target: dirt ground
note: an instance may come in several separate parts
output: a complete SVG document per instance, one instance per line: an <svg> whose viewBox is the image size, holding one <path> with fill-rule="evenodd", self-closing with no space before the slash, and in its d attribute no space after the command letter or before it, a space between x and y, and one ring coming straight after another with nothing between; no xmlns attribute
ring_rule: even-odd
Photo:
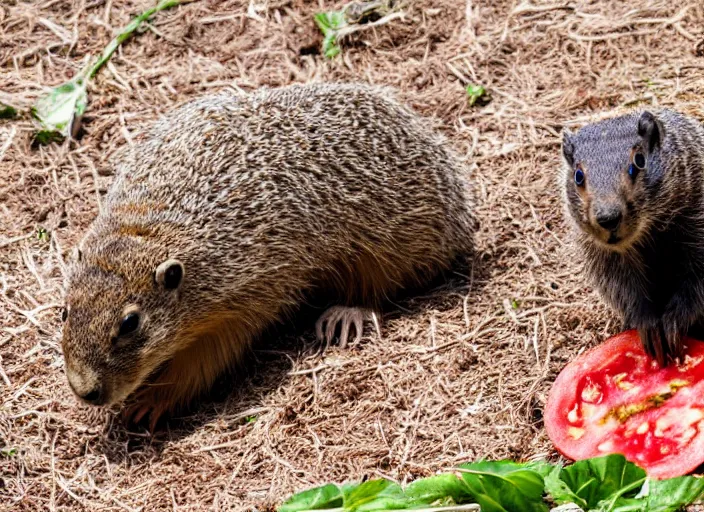
<svg viewBox="0 0 704 512"><path fill-rule="evenodd" d="M271 510L291 493L324 482L386 477L403 483L475 458L556 458L542 425L542 411L550 386L560 369L576 354L619 330L619 323L584 282L579 254L572 251L557 188L560 130L643 104L674 107L704 119L704 3L698 0L680 2L637 0L522 3L498 0L420 0L407 2L403 17L346 38L341 56L329 61L318 53L322 39L312 15L343 5L322 0L202 0L158 14L144 32L125 44L94 82L84 137L70 144L33 147L29 120L0 121L0 510ZM60 334L64 261L95 215L112 175L107 158L159 115L184 101L229 85L243 89L324 80L368 82L396 87L402 99L436 123L471 167L481 225L472 269L459 269L450 282L422 296L407 299L383 318L381 338L370 329L361 342L345 350L333 347L321 356L310 334L270 336L258 344L242 374L220 386L219 395L152 435L142 429L126 430L116 412L79 405L63 375ZM0 6L0 101L26 109L42 91L71 77L133 16L152 4L149 0L4 0ZM470 83L485 85L492 95L489 104L469 107L464 87Z"/></svg>

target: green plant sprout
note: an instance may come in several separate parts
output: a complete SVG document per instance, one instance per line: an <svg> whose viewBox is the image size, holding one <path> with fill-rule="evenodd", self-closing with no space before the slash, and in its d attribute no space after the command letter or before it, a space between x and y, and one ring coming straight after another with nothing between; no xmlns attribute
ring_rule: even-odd
<svg viewBox="0 0 704 512"><path fill-rule="evenodd" d="M51 89L49 93L39 98L31 109L31 115L37 122L39 130L35 137L36 141L41 144L63 140L66 136L75 137L80 127L81 119L86 109L88 101L87 88L90 82L101 68L111 57L120 45L126 40L147 20L155 13L181 4L188 3L195 0L162 0L158 5L145 11L133 19L104 49L95 62L90 63L72 79L58 86Z"/></svg>
<svg viewBox="0 0 704 512"><path fill-rule="evenodd" d="M36 236L38 240L43 241L47 241L49 240L49 236L48 231L44 228L42 227L38 227L36 231Z"/></svg>
<svg viewBox="0 0 704 512"><path fill-rule="evenodd" d="M400 10L402 2L395 0L375 0L364 2L356 1L348 3L341 10L317 13L314 17L316 23L323 34L322 52L325 57L332 58L341 53L339 42L343 37L357 31L385 24L404 15Z"/></svg>
<svg viewBox="0 0 704 512"><path fill-rule="evenodd" d="M4 457L12 457L16 455L17 453L17 448L2 448L4 449L0 449L0 454Z"/></svg>
<svg viewBox="0 0 704 512"><path fill-rule="evenodd" d="M616 454L580 461L565 467L544 462L520 463L509 461L483 461L460 465L455 471L417 480L405 487L386 479L371 480L360 484L329 484L296 494L278 508L278 512L365 512L395 510L413 510L417 512L454 512L465 511L498 512L547 512L550 506L574 505L570 510L588 512L675 512L701 498L704 493L704 479L688 476L664 480L650 480L643 469L628 461L621 455Z"/></svg>
<svg viewBox="0 0 704 512"><path fill-rule="evenodd" d="M486 97L487 92L484 86L474 84L470 84L466 86L466 90L468 97L468 101L470 106L474 106L479 100Z"/></svg>

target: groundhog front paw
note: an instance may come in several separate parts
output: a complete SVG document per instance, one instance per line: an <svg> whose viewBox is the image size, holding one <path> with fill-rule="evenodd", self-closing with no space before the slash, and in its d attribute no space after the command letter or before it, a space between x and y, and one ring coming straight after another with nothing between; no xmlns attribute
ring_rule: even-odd
<svg viewBox="0 0 704 512"><path fill-rule="evenodd" d="M155 431L158 422L170 409L170 405L160 400L152 393L146 390L137 393L133 399L126 406L122 412L123 421L129 425L136 425L148 419L148 427L151 432Z"/></svg>
<svg viewBox="0 0 704 512"><path fill-rule="evenodd" d="M355 333L354 342L358 342L362 337L365 320L372 320L379 332L378 322L375 313L369 310L360 308L340 306L332 306L321 315L316 324L316 335L318 340L328 346L334 338L338 325L340 326L339 346L344 349L347 345L351 332L351 328L354 327Z"/></svg>
<svg viewBox="0 0 704 512"><path fill-rule="evenodd" d="M639 328L639 332L644 349L649 356L655 358L660 366L663 367L671 361L681 356L683 350L681 334L675 323L664 319L647 326Z"/></svg>

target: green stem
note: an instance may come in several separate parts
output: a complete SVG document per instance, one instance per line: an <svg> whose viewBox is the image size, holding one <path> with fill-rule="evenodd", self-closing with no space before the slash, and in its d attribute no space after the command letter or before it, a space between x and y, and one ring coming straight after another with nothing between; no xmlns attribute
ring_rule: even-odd
<svg viewBox="0 0 704 512"><path fill-rule="evenodd" d="M154 14L162 10L177 6L184 3L188 3L196 0L162 0L159 4L152 8L145 11L134 19L126 26L122 30L105 48L101 54L98 60L90 69L87 77L91 80L100 69L111 57L119 46L133 34L141 24Z"/></svg>
<svg viewBox="0 0 704 512"><path fill-rule="evenodd" d="M618 499L626 493L632 490L643 486L643 485L647 479L647 477L636 481L625 487L624 487L614 494L609 506L607 510L612 511L615 504Z"/></svg>

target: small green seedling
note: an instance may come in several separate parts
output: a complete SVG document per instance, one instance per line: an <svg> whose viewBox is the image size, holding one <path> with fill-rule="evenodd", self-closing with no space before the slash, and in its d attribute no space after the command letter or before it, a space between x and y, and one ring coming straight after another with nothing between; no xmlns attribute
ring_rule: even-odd
<svg viewBox="0 0 704 512"><path fill-rule="evenodd" d="M36 231L36 235L37 239L44 242L48 241L49 237L48 231L44 228L43 227L39 227Z"/></svg>
<svg viewBox="0 0 704 512"><path fill-rule="evenodd" d="M317 24L324 36L322 46L322 50L325 57L332 58L339 54L341 51L337 41L337 35L339 30L346 25L344 11L319 12L315 16L316 25Z"/></svg>
<svg viewBox="0 0 704 512"><path fill-rule="evenodd" d="M468 101L470 106L474 106L479 100L486 97L487 92L484 86L474 84L466 85L466 92L468 97Z"/></svg>
<svg viewBox="0 0 704 512"><path fill-rule="evenodd" d="M193 0L162 0L159 4L136 17L106 46L96 61L87 65L80 73L71 80L52 89L45 95L39 98L31 110L32 117L36 120L39 130L35 137L35 141L40 144L63 140L66 137L75 137L80 127L81 119L86 109L88 101L87 89L90 82L101 68L111 57L120 45L134 33L141 25L145 21L155 13Z"/></svg>
<svg viewBox="0 0 704 512"><path fill-rule="evenodd" d="M7 458L15 456L17 453L17 449L15 448L2 448L4 449L0 449L0 455Z"/></svg>
<svg viewBox="0 0 704 512"><path fill-rule="evenodd" d="M396 18L402 16L400 10L402 1L394 0L373 0L371 1L354 1L347 4L340 10L317 13L314 17L316 23L323 35L322 52L325 57L332 58L342 53L339 42L342 37L362 29L387 23Z"/></svg>

